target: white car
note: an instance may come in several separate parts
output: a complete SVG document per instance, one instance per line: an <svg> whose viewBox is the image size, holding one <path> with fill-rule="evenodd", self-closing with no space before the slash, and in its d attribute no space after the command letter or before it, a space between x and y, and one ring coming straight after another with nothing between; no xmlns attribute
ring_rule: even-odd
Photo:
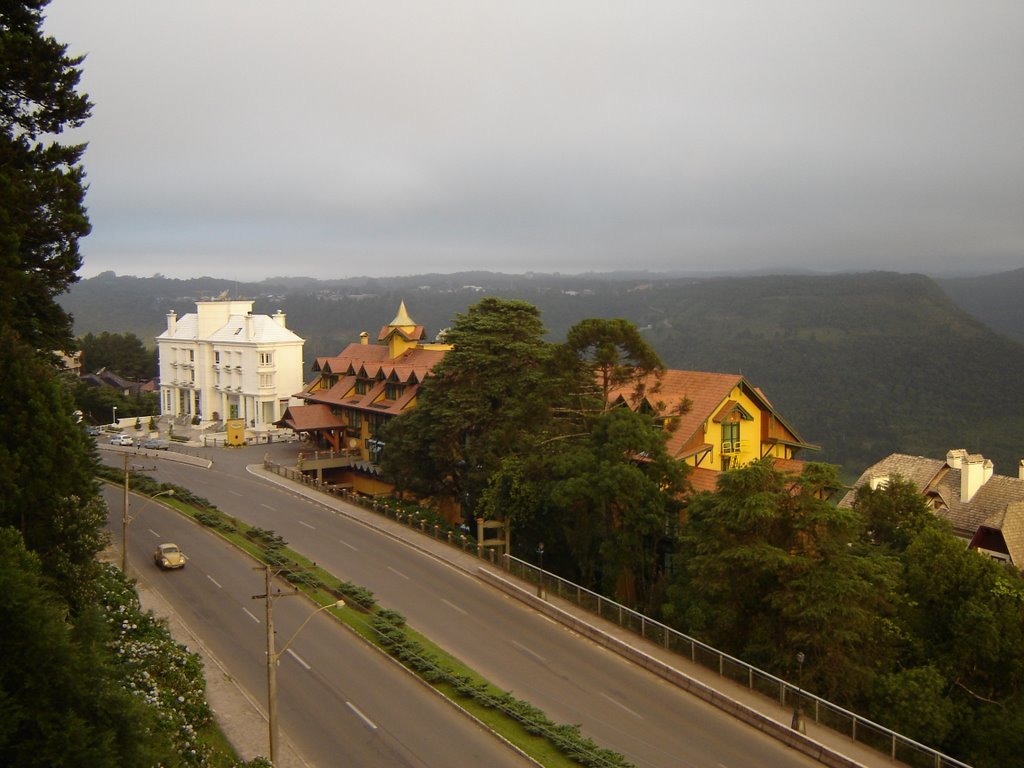
<svg viewBox="0 0 1024 768"><path fill-rule="evenodd" d="M125 434L115 434L110 440L110 445L123 446L134 446L134 441L131 435Z"/></svg>

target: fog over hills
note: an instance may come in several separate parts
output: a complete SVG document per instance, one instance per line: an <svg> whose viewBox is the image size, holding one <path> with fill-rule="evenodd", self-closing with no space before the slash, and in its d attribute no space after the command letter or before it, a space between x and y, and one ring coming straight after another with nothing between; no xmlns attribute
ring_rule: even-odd
<svg viewBox="0 0 1024 768"><path fill-rule="evenodd" d="M286 311L289 327L306 339L306 369L316 356L334 354L365 330L374 335L404 299L412 316L432 334L450 325L454 317L487 294L520 299L539 307L551 340L560 340L571 325L586 317L623 317L638 325L669 367L740 373L759 386L806 440L823 446L821 453L804 455L841 464L849 476L894 450L939 457L955 446L982 453L996 462L996 472L1013 475L1024 448L1024 402L1010 383L1024 379L1024 318L1019 297L1024 270L981 278L949 278L937 281L923 275L882 272L835 275L776 275L741 277L675 277L650 273L509 275L485 272L335 280L281 277L253 283L207 278L184 280L126 277L106 273L79 283L60 302L75 316L76 333L133 331L147 342L164 329L166 312L194 312L194 300L225 295L255 299L256 312Z"/></svg>

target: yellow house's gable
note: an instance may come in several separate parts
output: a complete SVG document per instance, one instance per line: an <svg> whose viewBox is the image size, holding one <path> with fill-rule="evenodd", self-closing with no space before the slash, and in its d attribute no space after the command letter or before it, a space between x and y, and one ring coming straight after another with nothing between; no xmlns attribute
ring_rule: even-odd
<svg viewBox="0 0 1024 768"><path fill-rule="evenodd" d="M806 443L781 417L761 392L740 375L674 370L668 370L655 374L651 374L642 381L639 389L632 383L613 391L609 400L648 412L663 422L668 433L667 447L671 455L695 468L716 473L770 456L781 461L793 460L798 449L818 447ZM687 402L690 408L679 414L682 404Z"/></svg>

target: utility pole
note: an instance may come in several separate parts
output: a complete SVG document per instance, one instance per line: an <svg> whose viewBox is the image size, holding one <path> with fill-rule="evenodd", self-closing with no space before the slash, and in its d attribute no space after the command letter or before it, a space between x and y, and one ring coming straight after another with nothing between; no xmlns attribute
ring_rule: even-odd
<svg viewBox="0 0 1024 768"><path fill-rule="evenodd" d="M299 591L273 593L271 589L274 573L269 564L264 564L263 568L265 576L265 593L261 595L254 595L251 599L265 599L266 642L267 646L268 734L270 760L273 765L277 765L279 745L277 710L277 691L276 668L278 657L275 648L275 632L273 622L273 598L298 595Z"/></svg>

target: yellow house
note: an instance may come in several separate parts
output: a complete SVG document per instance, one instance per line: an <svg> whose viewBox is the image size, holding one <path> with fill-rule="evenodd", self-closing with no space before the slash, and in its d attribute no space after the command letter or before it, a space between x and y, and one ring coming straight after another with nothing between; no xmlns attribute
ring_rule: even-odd
<svg viewBox="0 0 1024 768"><path fill-rule="evenodd" d="M415 407L419 386L452 345L423 341L424 328L411 319L403 301L394 319L380 330L376 344L370 344L366 333L361 333L360 342L349 344L338 356L317 358L312 369L317 377L295 396L304 400L305 405L289 407L277 425L309 435L317 447L340 456L325 460L315 459L325 465L319 469L348 467L352 476L344 480L363 492L378 493L388 489L379 481L369 482L376 474L376 464L384 444L380 439L380 430L389 419Z"/></svg>
<svg viewBox="0 0 1024 768"><path fill-rule="evenodd" d="M670 455L694 468L689 479L695 490L714 490L719 473L769 456L776 460L776 466L784 471L799 472L803 462L795 458L799 451L805 449L819 450L819 446L807 443L777 412L762 392L740 375L678 370L667 370L645 376L638 387L635 381L610 391L609 401L651 414L669 433L667 444ZM689 409L681 407L688 402Z"/></svg>

